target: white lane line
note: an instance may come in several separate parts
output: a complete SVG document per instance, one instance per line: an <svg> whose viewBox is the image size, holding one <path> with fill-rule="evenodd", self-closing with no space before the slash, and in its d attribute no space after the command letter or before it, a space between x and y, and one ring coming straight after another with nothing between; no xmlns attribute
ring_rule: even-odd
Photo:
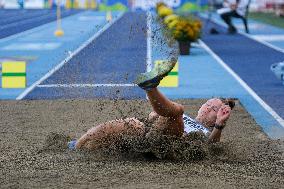
<svg viewBox="0 0 284 189"><path fill-rule="evenodd" d="M86 88L103 87L134 87L137 85L133 84L50 84L48 85L39 85L36 87L41 88Z"/></svg>
<svg viewBox="0 0 284 189"><path fill-rule="evenodd" d="M105 16L81 16L77 19L80 21L95 21L102 20L106 19Z"/></svg>
<svg viewBox="0 0 284 189"><path fill-rule="evenodd" d="M151 43L152 37L152 26L151 28L152 20L152 16L150 11L147 11L147 49L146 66L146 71L149 72L151 71L152 67L152 47ZM147 93L146 95L146 99L148 99Z"/></svg>
<svg viewBox="0 0 284 189"><path fill-rule="evenodd" d="M61 45L61 43L46 42L47 43L33 43L27 42L29 43L13 43L3 47L1 49L6 51L13 50L29 51L31 50L35 51L50 50L54 50L60 47Z"/></svg>
<svg viewBox="0 0 284 189"><path fill-rule="evenodd" d="M201 40L199 40L200 45L214 58L216 59L218 63L234 77L241 85L265 110L272 115L281 126L284 127L284 121L275 111L258 96L243 80L227 65L220 57L216 54Z"/></svg>
<svg viewBox="0 0 284 189"><path fill-rule="evenodd" d="M284 41L284 35L251 35L254 39L268 41L272 41L270 42L277 41Z"/></svg>
<svg viewBox="0 0 284 189"><path fill-rule="evenodd" d="M151 71L152 67L152 51L151 47L152 48L151 44L152 36L152 27L151 29L152 19L151 13L149 10L147 13L147 53L146 64L147 72Z"/></svg>
<svg viewBox="0 0 284 189"><path fill-rule="evenodd" d="M38 85L48 78L49 77L58 70L77 54L94 40L98 37L109 28L117 21L123 17L124 13L122 13L116 18L118 19L113 20L105 25L102 29L97 32L85 42L78 48L73 52L65 59L58 64L57 66L52 69L41 78L37 81L35 82L22 93L16 98L16 100L20 100L22 99Z"/></svg>
<svg viewBox="0 0 284 189"><path fill-rule="evenodd" d="M282 53L284 53L284 49L280 48L269 43L265 41L255 38L249 34L246 33L241 31L238 31L238 33L243 35L246 36L246 37L258 42L266 46ZM227 28L227 26L224 22L217 20L213 18L212 17L211 21L216 24L219 25L223 26L223 27ZM200 14L200 16L206 19L207 19L206 16Z"/></svg>

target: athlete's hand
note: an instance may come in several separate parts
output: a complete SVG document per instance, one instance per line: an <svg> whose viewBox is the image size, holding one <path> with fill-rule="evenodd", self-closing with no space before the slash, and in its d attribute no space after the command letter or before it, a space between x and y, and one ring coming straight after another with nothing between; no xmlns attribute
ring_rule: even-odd
<svg viewBox="0 0 284 189"><path fill-rule="evenodd" d="M226 121L227 121L230 116L231 112L231 108L227 105L222 105L218 112L217 111L217 115L216 124L221 126L225 126Z"/></svg>

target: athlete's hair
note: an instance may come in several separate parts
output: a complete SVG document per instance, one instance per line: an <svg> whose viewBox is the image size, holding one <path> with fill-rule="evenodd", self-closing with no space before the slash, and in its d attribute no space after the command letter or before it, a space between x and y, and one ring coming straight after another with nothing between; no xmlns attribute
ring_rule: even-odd
<svg viewBox="0 0 284 189"><path fill-rule="evenodd" d="M223 98L221 99L222 101L225 105L229 105L231 109L232 110L235 106L235 99L229 98Z"/></svg>

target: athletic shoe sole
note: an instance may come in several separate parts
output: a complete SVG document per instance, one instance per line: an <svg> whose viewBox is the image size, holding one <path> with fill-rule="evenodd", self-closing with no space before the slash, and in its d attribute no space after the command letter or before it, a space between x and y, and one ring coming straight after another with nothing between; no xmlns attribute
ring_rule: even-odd
<svg viewBox="0 0 284 189"><path fill-rule="evenodd" d="M165 61L161 63L155 65L153 69L149 72L139 74L136 79L134 83L138 85L140 87L144 89L153 88L158 86L160 82L164 77L168 75L168 73L172 70L176 63L176 60L172 59L174 60L169 61Z"/></svg>

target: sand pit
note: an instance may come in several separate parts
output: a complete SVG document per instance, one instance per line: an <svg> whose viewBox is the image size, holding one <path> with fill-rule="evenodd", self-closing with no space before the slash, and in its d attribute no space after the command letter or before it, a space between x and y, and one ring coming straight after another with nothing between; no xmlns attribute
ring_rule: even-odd
<svg viewBox="0 0 284 189"><path fill-rule="evenodd" d="M136 117L141 118L146 117L151 110L150 106L144 101L79 100L60 100L56 101L0 101L0 128L0 188L137 188L282 188L284 184L284 148L283 141L273 141L267 138L252 118L238 102L224 132L222 140L219 144L207 146L199 158L162 159L146 156L140 154L116 155L112 152L106 157L107 151L104 151L104 155L95 152L73 151L62 149L45 148L45 139L52 133L66 134L72 137L78 137L95 125L112 119L130 117ZM186 112L195 117L198 107L206 100L178 100L185 105Z"/></svg>

